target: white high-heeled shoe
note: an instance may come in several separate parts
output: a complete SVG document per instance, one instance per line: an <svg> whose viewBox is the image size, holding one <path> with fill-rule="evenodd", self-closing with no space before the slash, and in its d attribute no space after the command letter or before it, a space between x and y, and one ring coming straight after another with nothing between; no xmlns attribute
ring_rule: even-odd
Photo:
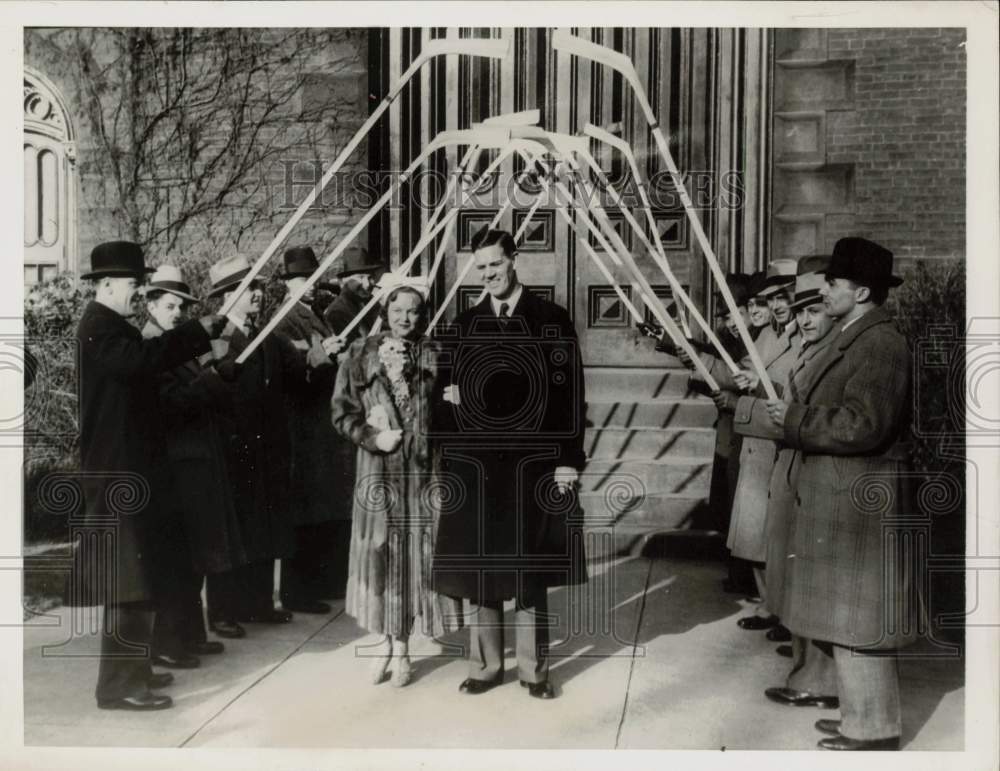
<svg viewBox="0 0 1000 771"><path fill-rule="evenodd" d="M392 658L392 652L391 645L385 643L385 652L373 659L370 670L370 679L373 685L377 685L381 683L385 680Z"/></svg>
<svg viewBox="0 0 1000 771"><path fill-rule="evenodd" d="M409 684L412 678L412 668L410 659L408 655L396 656L393 657L393 663L391 679L391 684L395 687L403 687Z"/></svg>

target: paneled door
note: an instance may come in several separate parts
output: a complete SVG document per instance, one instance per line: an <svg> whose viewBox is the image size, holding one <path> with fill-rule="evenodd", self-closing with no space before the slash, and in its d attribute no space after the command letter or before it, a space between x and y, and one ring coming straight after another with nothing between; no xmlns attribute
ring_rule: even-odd
<svg viewBox="0 0 1000 771"><path fill-rule="evenodd" d="M505 61L450 55L428 63L395 102L369 146L371 167L391 172L404 168L439 131L465 128L500 113L539 109L542 128L577 135L588 121L626 139L634 150L641 179L653 202L653 217L673 272L705 313L711 293L710 276L631 86L610 69L553 50L550 28L423 29L373 29L370 38L370 88L374 103L430 39L448 36L510 39L512 52ZM571 33L630 55L642 81L720 261L729 269L751 270L765 261L767 170L769 35L763 30L572 28ZM581 338L585 364L592 366L662 366L663 362L580 242L551 197L545 197L537 208L519 246L518 273L523 284L570 310ZM470 239L511 199L500 225L515 233L542 191L526 175L523 160L511 157L491 179L479 178L474 194L465 199L435 279L434 299L440 304L471 256ZM389 255L392 265L399 264L418 240L448 175L457 168L466 148L456 146L436 153L412 187L404 187L401 206L388 209L369 235L371 248ZM673 301L664 276L607 197L607 211L649 282L667 305ZM622 197L637 206L636 182L624 158L608 146L592 140L591 151ZM626 267L614 265L595 240L590 243L641 314L650 315ZM474 303L482 290L474 270L467 273L450 303L448 316ZM484 152L472 174L481 174L494 156ZM434 247L421 257L421 273L431 270ZM646 216L636 207L635 217L645 228Z"/></svg>

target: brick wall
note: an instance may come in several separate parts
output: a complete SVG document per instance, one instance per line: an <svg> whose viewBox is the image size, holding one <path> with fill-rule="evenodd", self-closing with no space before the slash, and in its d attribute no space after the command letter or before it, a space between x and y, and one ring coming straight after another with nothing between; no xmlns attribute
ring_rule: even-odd
<svg viewBox="0 0 1000 771"><path fill-rule="evenodd" d="M854 109L842 113L828 125L828 157L831 163L854 164L855 229L875 235L900 257L963 257L965 252L965 218L966 58L964 29L856 29L828 31L828 56L854 61Z"/></svg>
<svg viewBox="0 0 1000 771"><path fill-rule="evenodd" d="M964 257L966 62L963 29L903 29L776 30L774 84L774 245L780 256L799 256L814 250L828 251L839 237L850 234L867 236L888 246L901 260Z"/></svg>
<svg viewBox="0 0 1000 771"><path fill-rule="evenodd" d="M292 190L291 201L297 204L310 190L316 164L308 163L319 158L321 170L333 159L367 117L367 32L363 29L309 30L312 54L304 55L291 44L287 52L292 64L278 64L266 73L268 88L281 89L283 80L296 79L298 93L281 108L279 119L262 131L256 142L262 147L275 140L289 146L289 151L267 157L267 161L253 171L265 180L257 199L269 216L246 232L237 234L230 222L240 217L240 211L217 212L193 222L167 256L164 245L154 241L148 249L152 263L181 255L180 262L194 262L200 275L191 277L194 284L201 284L209 263L237 250L252 258L259 255L292 213L286 188L290 175L300 182ZM81 58L77 47L85 47L84 57L96 68L111 67L121 52L121 31L42 29L25 31L25 63L47 77L61 93L76 134L78 193L76 217L79 265L86 267L92 247L103 240L131 237L120 210L120 202L107 169L108 152L97 136L97 124L87 92L88 80L80 76ZM322 208L316 206L299 222L289 242L313 244L321 254L362 215L346 201ZM342 167L345 174L368 168L364 142ZM206 126L206 134L219 148L226 141L230 126ZM129 97L126 93L103 94L102 102L110 106ZM320 120L302 121L303 112L323 110ZM308 162L291 169L295 160Z"/></svg>

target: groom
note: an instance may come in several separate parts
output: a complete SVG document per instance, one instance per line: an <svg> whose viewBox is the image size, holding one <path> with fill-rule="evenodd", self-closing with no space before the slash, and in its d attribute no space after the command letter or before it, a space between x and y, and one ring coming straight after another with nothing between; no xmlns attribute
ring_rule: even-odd
<svg viewBox="0 0 1000 771"><path fill-rule="evenodd" d="M515 242L508 232L483 229L472 240L475 263L489 296L460 315L440 339L451 353L450 385L445 389L447 434L441 436L443 483L456 486L459 502L441 513L434 561L434 589L442 594L471 600L469 671L459 690L472 695L484 693L503 682L504 664L503 601L514 598L517 663L520 682L534 698L551 699L556 694L548 678L549 619L547 613L547 588L587 581L583 555L570 536L568 519L577 511L575 486L585 459L583 447L585 412L583 371L575 330L566 310L532 293L517 280Z"/></svg>

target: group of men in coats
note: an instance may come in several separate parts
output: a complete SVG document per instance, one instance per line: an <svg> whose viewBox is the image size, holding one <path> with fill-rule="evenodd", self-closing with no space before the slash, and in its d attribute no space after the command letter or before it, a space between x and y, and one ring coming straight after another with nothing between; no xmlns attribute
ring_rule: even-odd
<svg viewBox="0 0 1000 771"><path fill-rule="evenodd" d="M98 246L91 256L97 293L80 322L82 415L81 444L87 509L96 533L78 550L105 606L106 624L97 692L100 707L159 709L171 702L151 689L164 686L170 674L153 674L148 658L120 655L148 641L167 664L209 649L200 620L200 579L208 576L208 617L218 634L242 632L239 621L287 622L289 608L321 613L322 544L337 543L328 503L349 497L333 487L333 467L352 468L327 434L331 376L346 342L337 335L370 298L374 265L361 264L322 320L303 303L242 367L230 363L255 335L254 320L262 299L259 284L235 298L227 315L176 323L178 302L196 300L176 270L163 266L146 289L152 319L143 335L127 321L146 269L138 245L118 242ZM890 251L864 238L843 238L828 255L776 262L758 282L733 292L745 325L751 298L768 304L772 323L759 326L755 344L779 398L768 399L745 351L729 341L740 366L735 374L710 353L701 354L721 389L712 396L743 443L732 463L730 550L752 564L763 611L740 621L747 630L786 628L792 640L792 667L785 685L767 689L766 697L783 705L840 708L841 720L819 719L820 747L838 750L898 749L901 726L896 652L919 625L893 622L900 595L908 590L905 560L886 560L886 546L904 505L913 371L908 345L884 307L890 289L899 285ZM586 580L586 570L570 539L576 478L584 463L585 394L573 323L565 310L534 295L517 280L514 243L509 233L489 230L478 233L472 249L488 295L441 334L454 366L447 372L450 419L437 429L446 449L442 470L462 483L460 512L442 515L434 559L434 588L472 602L470 671L460 690L480 694L503 681L502 601L516 598L518 678L534 697L553 698L548 676L547 587ZM212 294L228 298L250 269L245 260L233 257L211 267ZM317 266L310 249L286 252L284 278L292 292ZM870 489L888 481L899 489L876 511L868 504ZM282 611L273 606L274 559L282 559ZM366 334L372 320L364 319L354 334ZM115 533L110 549L101 527ZM159 610L154 637L152 600Z"/></svg>
<svg viewBox="0 0 1000 771"><path fill-rule="evenodd" d="M154 692L174 681L170 672L153 672L152 665L183 670L200 666L199 656L222 653L223 643L207 639L201 595L204 584L209 626L219 638L245 637L244 623L288 623L294 612L328 613L331 606L322 599L343 595L350 507L338 480L345 464L328 415L342 339L308 305L308 293L248 360L237 367L235 359L254 337L263 298L262 283L255 280L242 292L236 291L251 267L243 257L227 258L211 266L209 296L222 298L227 313L184 322L185 308L199 301L175 265L148 268L139 245L120 241L101 244L91 253L91 270L81 277L95 283L95 296L80 318L81 466L86 525L76 551L72 598L75 605L104 605L104 629L96 698L101 709L158 710L172 705L170 697ZM307 246L287 250L281 277L291 292L318 268L318 260ZM362 253L350 254L340 274L345 283L369 284L367 276L381 268ZM141 331L129 321L144 296L149 320ZM275 560L281 560L281 608L273 605Z"/></svg>
<svg viewBox="0 0 1000 771"><path fill-rule="evenodd" d="M734 374L716 357L703 353L703 360L721 388L712 396L742 442L738 451L727 545L735 556L753 564L760 610L738 622L746 630L768 629L771 640L791 639L792 666L786 684L766 689L765 697L784 706L840 708L841 720L818 719L819 747L832 750L898 750L901 726L896 650L912 642L918 623L899 614L910 612L903 598L913 585L906 560L890 554L893 535L909 503L906 486L912 401L912 361L907 342L884 307L889 291L903 281L892 273L893 253L866 238L840 238L831 254L773 262L762 282L745 282L735 294L745 323L748 300L768 295L773 323L759 332L754 342L779 398L769 401L746 355Z"/></svg>

